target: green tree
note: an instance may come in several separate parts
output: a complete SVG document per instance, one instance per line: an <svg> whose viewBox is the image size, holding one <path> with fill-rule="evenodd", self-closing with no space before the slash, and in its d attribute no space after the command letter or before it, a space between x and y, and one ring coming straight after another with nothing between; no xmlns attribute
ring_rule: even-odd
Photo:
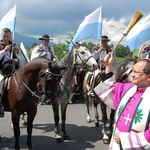
<svg viewBox="0 0 150 150"><path fill-rule="evenodd" d="M126 58L127 57L130 55L130 51L129 51L128 47L122 46L124 45L119 44L116 50L115 56L116 55L118 57Z"/></svg>
<svg viewBox="0 0 150 150"><path fill-rule="evenodd" d="M60 60L68 53L68 49L67 45L61 43L56 45L55 44L54 49L55 53L59 60Z"/></svg>

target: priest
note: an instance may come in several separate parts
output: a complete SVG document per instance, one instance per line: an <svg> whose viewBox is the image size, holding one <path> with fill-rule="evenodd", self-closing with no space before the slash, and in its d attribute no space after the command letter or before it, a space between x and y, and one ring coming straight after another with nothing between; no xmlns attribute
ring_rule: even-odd
<svg viewBox="0 0 150 150"><path fill-rule="evenodd" d="M130 150L132 149L137 150L141 149L146 150L150 150L150 93L150 60L146 59L142 59L138 60L136 64L134 65L133 70L131 74L132 78L132 82L130 83L120 83L116 82L112 72L113 68L112 67L114 56L113 57L113 52L112 52L107 55L106 56L103 61L105 62L106 66L106 80L95 87L94 90L95 94L103 101L109 106L115 109L116 111L115 121L114 126L113 135L111 139L111 142L109 146L109 150Z"/></svg>

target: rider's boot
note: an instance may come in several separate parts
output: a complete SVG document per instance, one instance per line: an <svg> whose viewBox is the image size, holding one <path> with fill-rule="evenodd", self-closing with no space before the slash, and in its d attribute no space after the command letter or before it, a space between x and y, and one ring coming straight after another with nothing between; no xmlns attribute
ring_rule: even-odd
<svg viewBox="0 0 150 150"><path fill-rule="evenodd" d="M0 104L0 117L4 117L4 108L2 104Z"/></svg>

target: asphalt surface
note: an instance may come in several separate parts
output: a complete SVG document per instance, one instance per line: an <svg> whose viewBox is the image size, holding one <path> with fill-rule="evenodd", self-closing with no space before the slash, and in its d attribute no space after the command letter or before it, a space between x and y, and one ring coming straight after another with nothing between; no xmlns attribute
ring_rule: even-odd
<svg viewBox="0 0 150 150"><path fill-rule="evenodd" d="M35 118L33 128L32 141L34 150L106 150L108 149L108 145L103 144L102 137L101 128L102 124L101 119L101 115L100 106L97 108L99 108L100 120L100 126L95 128L94 123L94 110L92 107L91 112L92 123L86 123L86 105L83 103L79 103L77 104L69 104L67 109L66 130L69 135L71 139L71 140L64 141L64 143L57 143L55 139L54 130L54 122L52 109L51 105L38 105L38 112ZM14 144L14 140L13 131L10 126L11 122L11 115L9 112L5 112L5 116L4 118L0 118L0 136L1 134L0 150L9 150L13 149ZM20 123L20 129L21 133L20 140L20 146L21 150L27 150L26 141L26 127L24 126ZM110 111L108 108L108 113L109 115Z"/></svg>

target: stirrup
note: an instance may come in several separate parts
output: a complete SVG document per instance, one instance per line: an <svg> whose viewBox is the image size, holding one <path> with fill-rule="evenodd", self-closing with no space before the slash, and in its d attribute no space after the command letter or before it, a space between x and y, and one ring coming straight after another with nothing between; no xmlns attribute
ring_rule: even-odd
<svg viewBox="0 0 150 150"><path fill-rule="evenodd" d="M89 96L94 97L96 95L91 91L90 91L86 94Z"/></svg>

